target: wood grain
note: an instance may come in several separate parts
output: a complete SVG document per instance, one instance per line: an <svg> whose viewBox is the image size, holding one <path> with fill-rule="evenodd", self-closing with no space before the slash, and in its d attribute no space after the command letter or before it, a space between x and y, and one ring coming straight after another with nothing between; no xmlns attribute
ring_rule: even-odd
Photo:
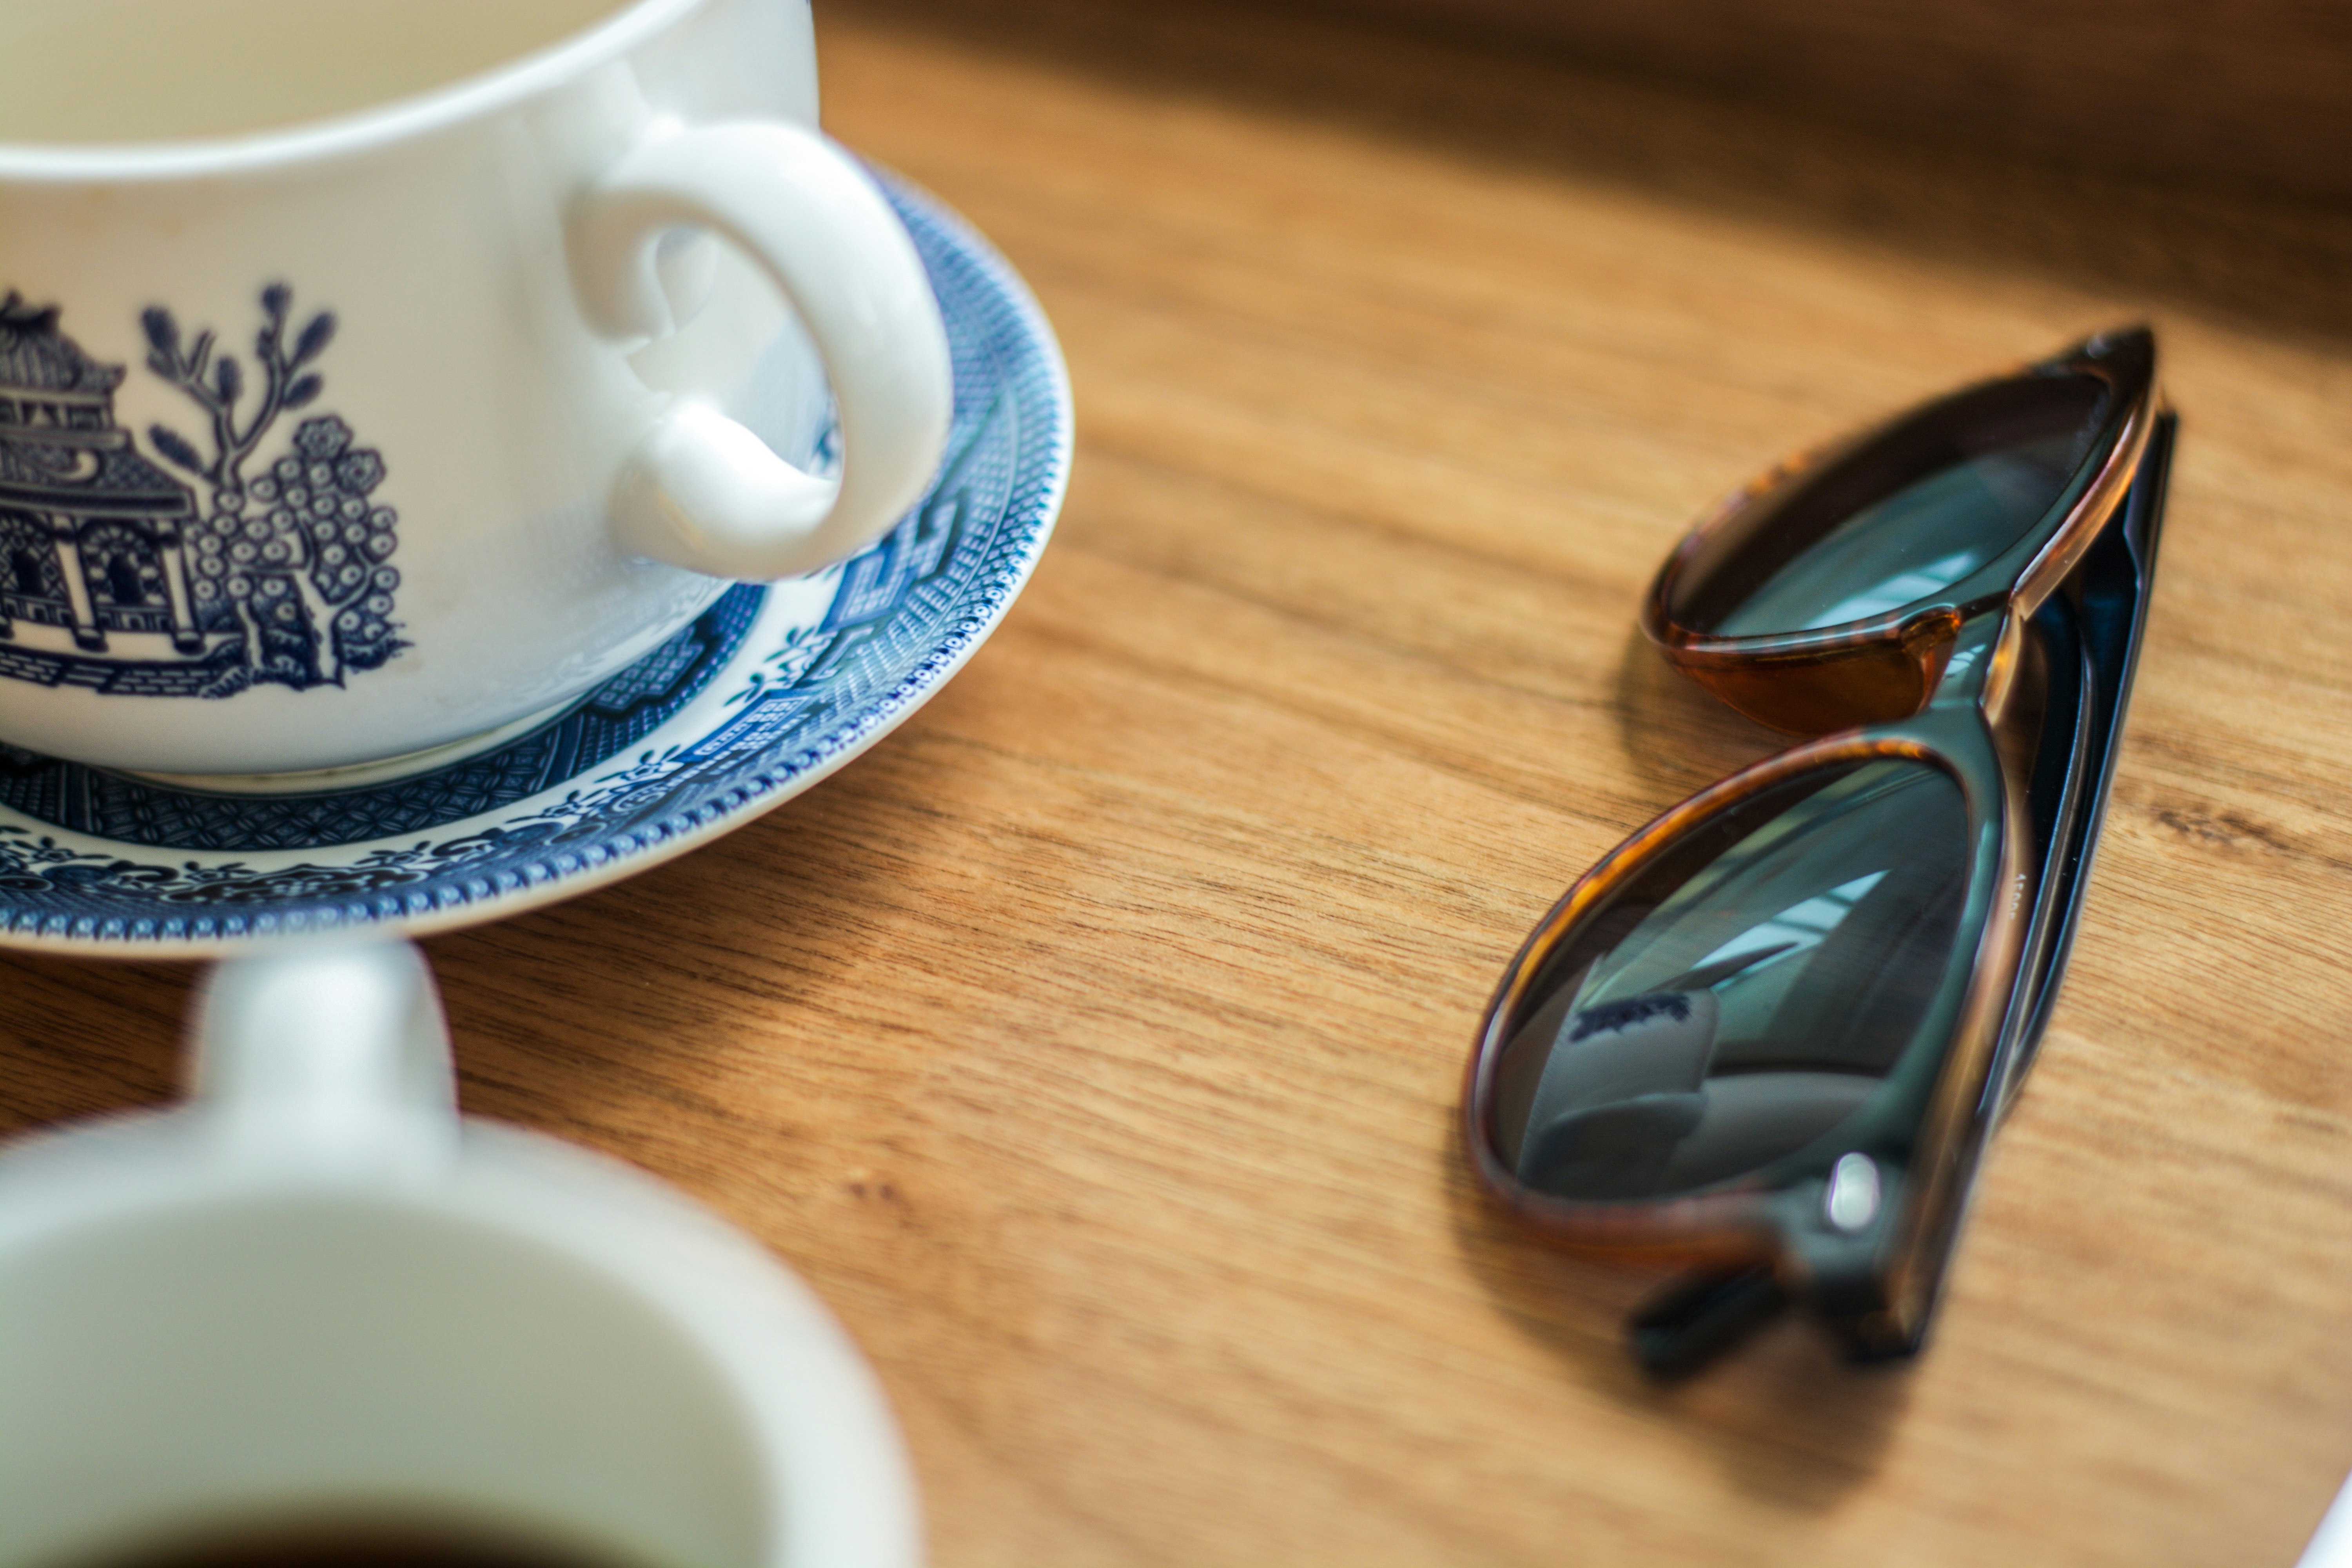
<svg viewBox="0 0 2352 1568"><path fill-rule="evenodd" d="M1079 467L1060 535L1004 629L940 698L846 773L709 849L576 902L429 943L455 1021L467 1105L624 1155L706 1199L803 1270L873 1356L908 1429L941 1564L2236 1564L2290 1562L2352 1460L2351 729L2351 225L2339 216L1920 153L1507 58L1319 22L1160 5L1126 23L1040 6L988 27L971 11L866 4L822 18L831 128L960 206L1026 272L1064 338L1078 390ZM1481 1206L1454 1146L1456 1091L1472 1026L1504 959L1563 886L1633 826L1772 743L1664 672L1633 632L1641 585L1706 501L1780 454L2111 321L2156 320L2184 428L2158 593L2103 855L2054 1031L1985 1180L1936 1345L1909 1368L1849 1370L1795 1323L1687 1387L1652 1389L1623 1361L1618 1321L1650 1279L1544 1253ZM187 970L0 960L6 1126L168 1097Z"/></svg>

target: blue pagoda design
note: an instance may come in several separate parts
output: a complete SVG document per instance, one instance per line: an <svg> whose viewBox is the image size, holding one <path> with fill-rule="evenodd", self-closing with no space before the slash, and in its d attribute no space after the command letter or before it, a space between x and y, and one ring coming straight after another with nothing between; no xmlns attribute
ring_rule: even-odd
<svg viewBox="0 0 2352 1568"><path fill-rule="evenodd" d="M260 290L263 319L248 362L224 352L209 328L185 340L167 308L142 310L149 370L189 398L204 420L196 441L158 423L147 434L155 462L115 420L114 398L126 370L97 362L60 331L58 306L34 307L13 289L0 300L0 677L137 696L226 698L263 681L299 689L344 684L351 675L378 668L408 646L394 618L398 512L374 494L387 474L384 460L333 413L305 416L272 455L261 449L283 416L311 405L325 385L314 366L336 333L333 312L320 311L294 331L292 289L276 282Z"/></svg>
<svg viewBox="0 0 2352 1568"><path fill-rule="evenodd" d="M185 538L197 512L192 491L133 448L131 434L115 424L112 400L125 371L96 363L58 328L58 309L28 307L13 290L0 303L0 673L52 684L62 681L110 689L194 691L206 678L141 679L136 666L202 664L212 642L233 640L200 631L192 592Z"/></svg>

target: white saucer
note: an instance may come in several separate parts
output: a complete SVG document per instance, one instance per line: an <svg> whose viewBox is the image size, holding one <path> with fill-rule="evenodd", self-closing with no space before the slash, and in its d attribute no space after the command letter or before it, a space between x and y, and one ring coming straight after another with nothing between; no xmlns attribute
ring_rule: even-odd
<svg viewBox="0 0 2352 1568"><path fill-rule="evenodd" d="M890 535L865 553L811 579L732 588L688 629L557 716L388 780L373 773L319 790L216 790L89 767L0 745L0 946L119 957L195 957L310 931L362 927L421 934L503 917L634 874L740 825L829 775L897 725L946 682L1002 619L1041 553L1064 496L1071 456L1070 393L1059 350L1028 291L983 240L926 195L891 187L940 298L955 365L956 413L947 458L930 490Z"/></svg>

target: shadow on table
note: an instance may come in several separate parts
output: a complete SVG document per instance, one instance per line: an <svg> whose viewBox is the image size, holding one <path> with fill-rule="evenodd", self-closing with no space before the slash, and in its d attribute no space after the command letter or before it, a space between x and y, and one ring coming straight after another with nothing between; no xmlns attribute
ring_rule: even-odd
<svg viewBox="0 0 2352 1568"><path fill-rule="evenodd" d="M1561 1374L1624 1404L1672 1417L1671 1430L1712 1458L1736 1487L1778 1504L1808 1510L1826 1510L1876 1473L1915 1384L1907 1363L1859 1366L1842 1360L1826 1337L1797 1313L1788 1314L1719 1362L1680 1384L1659 1384L1638 1369L1626 1348L1622 1322L1633 1310L1673 1277L1670 1271L1579 1258L1547 1246L1513 1223L1485 1198L1458 1152L1441 1170L1457 1244L1472 1272L1507 1321L1561 1363Z"/></svg>
<svg viewBox="0 0 2352 1568"><path fill-rule="evenodd" d="M1747 719L1674 669L1636 626L1630 629L1621 649L1613 701L1625 760L1636 776L1655 788L1653 816L1751 763L1797 742L1797 737L1785 736Z"/></svg>
<svg viewBox="0 0 2352 1568"><path fill-rule="evenodd" d="M817 970L858 962L891 903L876 861L856 848L911 831L889 819L907 807L836 786L816 798L789 802L725 849L701 852L585 897L426 942L451 1020L467 1108L530 1122L559 1135L625 1143L597 1109L646 1093L673 1104L690 1095L697 1057L706 1047L694 1024L725 1014L716 995L763 993L769 1005L788 1009L813 985ZM0 1102L0 1139L63 1121L174 1101L184 1093L183 1037L205 963L131 963L0 952L0 1055L10 1075ZM735 869L754 843L771 850L755 879ZM762 946L746 954L746 922L756 921ZM646 940L648 931L666 933L658 949ZM724 1120L731 1107L702 1108Z"/></svg>
<svg viewBox="0 0 2352 1568"><path fill-rule="evenodd" d="M740 1074L764 1060L761 1019L814 1019L870 1032L870 1022L839 1020L839 997L904 963L903 927L919 915L895 867L941 862L940 815L924 797L900 736L884 741L845 778L785 802L722 840L582 897L428 940L457 1051L462 1099L468 1112L513 1121L646 1164L706 1196L730 1189L754 1168L783 1181L813 1157L799 1136L814 1112L798 1095L746 1094ZM819 1063L795 1061L789 1075L814 1079Z"/></svg>
<svg viewBox="0 0 2352 1568"><path fill-rule="evenodd" d="M1297 15L1223 0L1166 0L1148 7L1105 0L1038 0L1014 8L973 0L844 0L836 8L871 22L943 34L966 46L1044 59L1146 88L1338 122L1438 150L1616 184L1642 195L1802 227L1946 263L1972 261L2032 270L2073 285L2183 305L2300 337L2352 338L2352 215L2318 203L2062 170L1859 131L1596 73L1538 44L1506 47L1471 35Z"/></svg>
<svg viewBox="0 0 2352 1568"><path fill-rule="evenodd" d="M54 1122L173 1101L183 1092L182 1039L198 967L192 964L104 962L10 952L0 958L0 1058L7 1062L6 1090L0 1098L0 1138L11 1137Z"/></svg>

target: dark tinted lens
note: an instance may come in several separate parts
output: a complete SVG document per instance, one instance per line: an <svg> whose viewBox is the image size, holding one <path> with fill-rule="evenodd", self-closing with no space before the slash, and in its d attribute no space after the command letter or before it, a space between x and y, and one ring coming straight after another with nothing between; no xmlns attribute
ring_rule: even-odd
<svg viewBox="0 0 2352 1568"><path fill-rule="evenodd" d="M1813 772L1726 812L1652 862L1549 961L1510 1019L1495 1076L1488 1133L1500 1163L1531 1188L1567 1198L1624 1199L1667 1196L1744 1175L1830 1132L1867 1100L1918 1032L1953 951L1968 870L1966 819L1959 787L1943 772L1923 763L1887 760Z"/></svg>
<svg viewBox="0 0 2352 1568"><path fill-rule="evenodd" d="M2028 377L1979 389L1927 410L1764 506L1725 551L1685 588L1677 616L1687 625L1729 637L1816 629L1878 616L1941 592L2006 551L2047 517L2086 458L2106 401L2104 384L2087 375Z"/></svg>

